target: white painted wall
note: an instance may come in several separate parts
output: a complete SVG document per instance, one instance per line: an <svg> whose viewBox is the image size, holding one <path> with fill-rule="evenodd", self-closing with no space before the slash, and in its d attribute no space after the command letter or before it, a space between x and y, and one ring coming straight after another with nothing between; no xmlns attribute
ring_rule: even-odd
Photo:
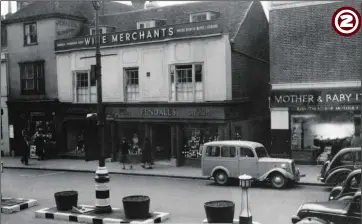
<svg viewBox="0 0 362 224"><path fill-rule="evenodd" d="M0 107L3 111L3 115L1 116L0 114L0 128L1 126L0 135L0 150L3 151L4 155L9 155L10 153L9 138L9 127L8 112L7 103L6 103L8 99L8 89L7 68L7 63L6 58L4 53L1 53L1 71L0 90L1 94L0 103ZM2 139L1 136L1 131L2 133ZM2 60L5 59L4 61Z"/></svg>
<svg viewBox="0 0 362 224"><path fill-rule="evenodd" d="M231 100L231 88L226 88L231 81L231 67L230 48L227 34L223 36L203 38L192 40L181 40L143 45L138 45L122 47L114 47L101 50L102 55L115 54L115 55L102 57L102 76L103 98L104 102L124 102L124 96L123 88L124 82L123 69L129 67L139 67L140 102L151 102L170 101L170 69L169 65L177 63L186 63L204 62L204 95L205 101L218 101ZM95 55L95 51L73 51L75 52L59 53L57 55L58 99L63 102L73 102L73 71L80 70L89 70L91 65L95 63L95 58L81 58ZM147 72L150 72L150 77L145 76Z"/></svg>

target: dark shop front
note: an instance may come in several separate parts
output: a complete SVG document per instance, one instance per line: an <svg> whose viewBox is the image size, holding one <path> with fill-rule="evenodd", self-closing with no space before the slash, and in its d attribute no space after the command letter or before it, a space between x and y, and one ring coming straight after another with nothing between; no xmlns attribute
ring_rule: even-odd
<svg viewBox="0 0 362 224"><path fill-rule="evenodd" d="M12 154L20 155L20 146L18 145L23 136L27 135L31 141L32 145L34 142L35 134L40 132L44 134L46 143L45 148L48 156L56 155L58 152L58 147L57 143L58 133L57 131L59 118L59 114L57 110L58 106L58 101L48 100L43 100L41 101L9 101L7 102L9 110L9 128L10 146Z"/></svg>
<svg viewBox="0 0 362 224"><path fill-rule="evenodd" d="M236 111L237 107L234 106L235 113L229 113L233 109L224 105L173 105L167 104L163 105L157 104L153 105L150 104L146 105L129 106L117 105L107 105L105 110L107 119L111 127L111 135L113 139L113 146L116 147L121 139L126 138L131 146L130 154L139 155L142 149L144 139L146 136L150 140L155 160L167 162L173 165L200 165L200 158L199 151L201 146L205 143L211 141L231 139L233 123L230 118L239 116L239 120L243 115L242 111Z"/></svg>
<svg viewBox="0 0 362 224"><path fill-rule="evenodd" d="M321 90L279 91L274 90L271 95L272 133L272 149L274 153L284 154L290 156L297 161L314 164L322 160L324 154L328 153L335 149L340 149L346 147L353 146L353 139L360 137L361 117L361 109L360 105L361 89L325 89Z"/></svg>

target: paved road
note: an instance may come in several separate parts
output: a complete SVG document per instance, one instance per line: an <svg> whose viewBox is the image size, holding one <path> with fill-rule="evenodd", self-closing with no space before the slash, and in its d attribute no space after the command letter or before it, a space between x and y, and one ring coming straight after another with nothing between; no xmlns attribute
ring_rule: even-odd
<svg viewBox="0 0 362 224"><path fill-rule="evenodd" d="M235 217L239 216L240 208L240 189L237 185L225 187L216 186L210 181L131 176L117 175L111 175L111 202L114 207L122 207L121 197L136 194L145 194L151 197L151 210L158 211L170 212L172 217L167 223L200 223L205 217L203 203L210 200L233 200L236 204ZM77 190L79 193L79 204L94 204L94 183L93 179L94 175L83 173L72 173L41 171L21 170L6 170L2 175L2 187L3 197L16 197L33 198L38 200L40 204L39 206L17 213L9 215L2 214L2 224L16 224L20 223L39 224L66 223L66 222L36 219L34 217L34 211L41 208L53 206L55 204L53 195L56 191L69 190ZM255 186L250 190L251 210L255 220L262 224L290 224L290 218L304 201L326 200L328 193L323 187L311 186L299 186L293 189L279 190L275 190L265 186Z"/></svg>

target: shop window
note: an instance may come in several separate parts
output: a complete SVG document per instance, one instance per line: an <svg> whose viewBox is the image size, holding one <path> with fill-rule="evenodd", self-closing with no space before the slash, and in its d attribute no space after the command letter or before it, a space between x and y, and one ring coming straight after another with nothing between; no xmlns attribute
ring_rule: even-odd
<svg viewBox="0 0 362 224"><path fill-rule="evenodd" d="M240 147L240 157L252 157L250 158L254 157L254 154L252 150L248 148Z"/></svg>
<svg viewBox="0 0 362 224"><path fill-rule="evenodd" d="M22 94L45 94L44 66L44 62L42 60L41 62L21 63L20 64L21 87L21 90Z"/></svg>
<svg viewBox="0 0 362 224"><path fill-rule="evenodd" d="M234 129L234 140L238 140L238 141L242 140L242 133L241 135L242 131L241 126L235 126Z"/></svg>
<svg viewBox="0 0 362 224"><path fill-rule="evenodd" d="M183 151L183 155L187 158L192 159L199 159L201 156L200 150L201 151L203 145L208 142L217 141L219 140L218 131L218 127L204 127L200 128L186 128L185 131L186 140Z"/></svg>
<svg viewBox="0 0 362 224"><path fill-rule="evenodd" d="M124 70L125 74L126 82L126 87L125 91L126 99L127 102L136 102L140 100L139 97L139 72L138 68L128 68Z"/></svg>
<svg viewBox="0 0 362 224"><path fill-rule="evenodd" d="M74 98L74 102L79 103L93 103L97 102L97 95L96 82L95 78L91 77L89 71L79 71L74 73L75 85Z"/></svg>
<svg viewBox="0 0 362 224"><path fill-rule="evenodd" d="M236 156L236 149L235 147L223 146L221 149L221 156L224 157L231 157L231 158Z"/></svg>
<svg viewBox="0 0 362 224"><path fill-rule="evenodd" d="M319 155L327 150L336 153L342 148L349 147L353 136L354 136L356 127L356 120L352 114L348 112L337 112L339 113L327 112L329 113L324 113L309 115L291 115L291 146L292 150L314 150L319 151Z"/></svg>
<svg viewBox="0 0 362 224"><path fill-rule="evenodd" d="M24 24L24 45L32 45L37 43L37 24L35 23L26 23L28 24Z"/></svg>
<svg viewBox="0 0 362 224"><path fill-rule="evenodd" d="M171 66L171 95L172 101L182 101L187 102L202 101L204 97L203 80L203 64L189 64L187 65L179 65Z"/></svg>
<svg viewBox="0 0 362 224"><path fill-rule="evenodd" d="M211 157L219 157L220 155L220 147L218 146L208 146L206 149L206 156Z"/></svg>

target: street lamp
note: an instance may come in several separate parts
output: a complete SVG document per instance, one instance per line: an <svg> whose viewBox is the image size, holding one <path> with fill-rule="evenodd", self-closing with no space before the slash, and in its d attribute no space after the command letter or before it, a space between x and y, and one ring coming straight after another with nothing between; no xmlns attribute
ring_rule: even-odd
<svg viewBox="0 0 362 224"><path fill-rule="evenodd" d="M95 40L96 44L96 69L97 91L97 116L98 120L97 124L100 135L100 153L98 169L96 170L95 181L96 198L95 211L97 213L111 213L112 209L110 205L110 196L109 183L110 179L108 171L105 164L105 137L104 132L105 116L102 101L102 87L101 64L100 42L99 23L99 11L101 7L101 1L92 1L93 6L96 12L95 21L96 36Z"/></svg>
<svg viewBox="0 0 362 224"><path fill-rule="evenodd" d="M252 224L252 216L250 210L250 208L248 198L248 188L250 188L251 187L252 177L244 174L244 175L239 176L240 183L241 189L241 209L239 217L239 224Z"/></svg>

